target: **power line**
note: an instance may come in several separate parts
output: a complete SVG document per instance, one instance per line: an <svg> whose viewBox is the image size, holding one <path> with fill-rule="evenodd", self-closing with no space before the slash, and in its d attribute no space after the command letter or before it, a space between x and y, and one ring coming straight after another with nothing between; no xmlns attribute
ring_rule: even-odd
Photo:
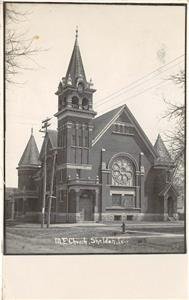
<svg viewBox="0 0 189 300"><path fill-rule="evenodd" d="M175 61L184 56L185 55L181 55L177 57L173 60L163 66L160 67L149 73L148 73L142 77L129 84L128 86L124 87L117 91L104 98L100 99L103 100L105 100L107 98L111 97L111 96L120 92L125 89L126 89L130 86L131 86L139 81L140 81L149 76L157 71L161 70L161 69Z"/></svg>
<svg viewBox="0 0 189 300"><path fill-rule="evenodd" d="M150 78L147 80L138 84L139 85L135 85L135 86L130 88L123 92L118 94L119 95L116 95L105 101L100 103L100 104L96 106L97 108L101 106L110 101L110 100L116 98L114 97L118 97L126 93L131 90L132 90L141 85L146 83L146 82L150 81L156 77L160 75L161 74L156 74L156 75L151 78ZM178 63L168 68L162 72L162 73L167 71L172 68L180 64L181 62Z"/></svg>
<svg viewBox="0 0 189 300"><path fill-rule="evenodd" d="M138 86L144 83L145 82L141 82L140 84L136 85L134 84L141 81L147 77L148 77L154 73L155 73L170 64L184 56L185 55L181 55L163 66L158 68L151 72L138 79L131 83L127 86L111 94L110 95L99 100L98 101L98 102L101 101L101 103L95 107L99 107L105 103L109 101L102 101L112 97L114 96L118 96L117 94L121 95L122 94L123 94L128 90L130 90L137 87ZM162 72L162 73L172 68L181 63L181 62L178 63L170 67L163 71ZM156 74L156 75L149 79L145 81L146 82L153 79L154 78L160 75L161 74ZM132 86L135 85L134 87L130 88L128 88ZM119 92L124 91L123 93L119 94L121 93ZM127 90L125 91L123 90Z"/></svg>
<svg viewBox="0 0 189 300"><path fill-rule="evenodd" d="M122 100L121 102L116 103L116 105L114 105L107 109L111 109L117 106L118 105L122 104L122 101L126 101L133 98L146 92L149 90L150 90L163 84L167 84L168 82L169 81L165 81L161 82L146 89L145 90L134 95L132 95L132 96Z"/></svg>

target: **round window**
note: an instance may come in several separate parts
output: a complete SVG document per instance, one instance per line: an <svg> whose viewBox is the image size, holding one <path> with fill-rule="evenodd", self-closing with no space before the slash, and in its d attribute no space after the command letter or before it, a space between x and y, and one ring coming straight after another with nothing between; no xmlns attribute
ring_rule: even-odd
<svg viewBox="0 0 189 300"><path fill-rule="evenodd" d="M113 185L117 185L132 186L133 184L133 165L127 158L121 157L115 159L112 165L112 183Z"/></svg>

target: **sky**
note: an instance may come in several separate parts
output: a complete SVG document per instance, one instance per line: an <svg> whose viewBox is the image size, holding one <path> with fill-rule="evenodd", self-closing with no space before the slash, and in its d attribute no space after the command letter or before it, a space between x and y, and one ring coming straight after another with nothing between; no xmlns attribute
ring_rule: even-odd
<svg viewBox="0 0 189 300"><path fill-rule="evenodd" d="M87 79L91 78L97 90L93 97L94 109L98 115L126 103L153 145L159 132L164 137L166 132L173 129L175 124L163 118L168 106L163 100L165 98L173 103L179 103L184 101L183 90L177 86L169 79L170 75L178 73L184 66L184 31L185 17L184 7L174 6L96 5L46 4L11 4L16 10L27 13L25 19L12 25L14 30L19 33L24 33L26 38L32 38L34 47L42 50L29 59L21 62L27 68L13 78L18 84L7 84L6 89L6 186L17 186L17 172L16 168L30 136L32 127L39 151L44 137L39 131L41 127L41 121L47 117L53 117L51 121L51 129L57 129L57 124L54 115L57 111L57 96L55 95L60 79L65 76L73 48L75 37L75 30L78 25L79 37L79 44Z"/></svg>

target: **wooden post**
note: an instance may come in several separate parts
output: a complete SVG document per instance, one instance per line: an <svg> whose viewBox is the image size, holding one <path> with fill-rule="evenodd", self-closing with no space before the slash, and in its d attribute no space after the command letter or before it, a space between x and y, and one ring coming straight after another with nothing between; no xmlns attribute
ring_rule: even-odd
<svg viewBox="0 0 189 300"><path fill-rule="evenodd" d="M66 195L66 221L68 224L69 220L69 210L68 209L69 201L68 196L69 198L69 187L68 189L69 175L67 179Z"/></svg>
<svg viewBox="0 0 189 300"><path fill-rule="evenodd" d="M50 225L50 223L51 210L52 198L56 198L53 195L54 178L55 168L56 159L57 151L55 151L53 157L53 163L52 172L51 181L50 192L49 199L48 212L47 227L48 229Z"/></svg>
<svg viewBox="0 0 189 300"><path fill-rule="evenodd" d="M47 140L45 138L47 133L47 129L51 124L48 123L51 118L47 118L43 121L42 122L42 130L38 130L41 132L45 133L44 140L44 147L45 145L44 154L44 172L43 189L43 198L42 203L41 220L41 228L43 228L45 223L45 214L46 198L46 183L47 179L46 170L46 164L47 148Z"/></svg>
<svg viewBox="0 0 189 300"><path fill-rule="evenodd" d="M46 198L46 176L47 178L46 173L46 159L47 143L45 139L45 147L44 162L44 171L43 186L43 195L42 206L42 210L41 214L42 212L41 228L43 228L45 223L45 214Z"/></svg>

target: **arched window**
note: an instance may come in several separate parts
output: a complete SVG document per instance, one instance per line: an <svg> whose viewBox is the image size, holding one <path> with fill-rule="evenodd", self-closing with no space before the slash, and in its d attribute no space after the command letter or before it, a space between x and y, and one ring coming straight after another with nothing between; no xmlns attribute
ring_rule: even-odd
<svg viewBox="0 0 189 300"><path fill-rule="evenodd" d="M84 85L83 82L80 81L78 84L78 93L83 93L84 89Z"/></svg>
<svg viewBox="0 0 189 300"><path fill-rule="evenodd" d="M126 157L122 156L115 158L112 164L112 185L121 186L128 186L130 187L134 185L135 173L135 169L133 164L131 160Z"/></svg>
<svg viewBox="0 0 189 300"><path fill-rule="evenodd" d="M78 131L78 141L79 145L78 146L82 147L83 145L83 135L82 128L83 127L79 126Z"/></svg>
<svg viewBox="0 0 189 300"><path fill-rule="evenodd" d="M72 129L72 146L76 146L76 129L75 124Z"/></svg>
<svg viewBox="0 0 189 300"><path fill-rule="evenodd" d="M80 108L79 107L79 99L75 96L73 96L72 99L72 107L76 109Z"/></svg>
<svg viewBox="0 0 189 300"><path fill-rule="evenodd" d="M89 102L87 98L83 98L82 103L82 108L86 110L90 109L89 108Z"/></svg>
<svg viewBox="0 0 189 300"><path fill-rule="evenodd" d="M89 145L89 132L87 126L84 130L84 147L87 147L88 149Z"/></svg>

